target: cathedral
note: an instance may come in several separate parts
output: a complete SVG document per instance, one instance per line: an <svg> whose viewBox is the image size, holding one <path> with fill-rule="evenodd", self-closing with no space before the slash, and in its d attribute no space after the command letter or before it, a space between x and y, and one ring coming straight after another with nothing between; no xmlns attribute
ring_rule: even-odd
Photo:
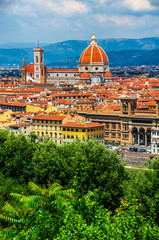
<svg viewBox="0 0 159 240"><path fill-rule="evenodd" d="M42 84L51 84L55 82L68 81L73 83L79 81L83 83L89 84L94 83L94 84L98 82L102 83L108 80L113 78L113 75L109 71L109 62L108 57L104 50L97 44L95 35L93 34L90 44L82 53L79 60L79 65L77 69L50 69L44 65L44 48L39 48L41 47L34 48L34 64L30 64L26 66L23 58L22 70L21 68L22 74L22 83L25 84L29 81Z"/></svg>

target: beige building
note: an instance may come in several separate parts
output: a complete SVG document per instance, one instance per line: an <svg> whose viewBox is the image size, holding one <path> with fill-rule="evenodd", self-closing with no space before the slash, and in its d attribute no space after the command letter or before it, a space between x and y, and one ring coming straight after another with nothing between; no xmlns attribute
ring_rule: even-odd
<svg viewBox="0 0 159 240"><path fill-rule="evenodd" d="M22 133L26 135L29 135L32 130L32 128L30 124L24 123L20 123L18 124L10 125L9 128L9 130L14 132L16 134Z"/></svg>
<svg viewBox="0 0 159 240"><path fill-rule="evenodd" d="M104 113L96 112L92 111L91 113L85 112L78 112L79 115L87 118L92 120L92 122L96 122L105 124L105 141L114 142L118 142L122 146L136 145L140 145L151 146L151 129L154 127L159 127L159 99L156 99L156 110L137 110L137 98L121 98L121 112L102 114Z"/></svg>

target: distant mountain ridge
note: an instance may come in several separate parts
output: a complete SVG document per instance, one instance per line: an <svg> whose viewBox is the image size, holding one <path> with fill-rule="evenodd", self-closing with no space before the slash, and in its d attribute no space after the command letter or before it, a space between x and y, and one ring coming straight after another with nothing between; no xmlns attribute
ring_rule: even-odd
<svg viewBox="0 0 159 240"><path fill-rule="evenodd" d="M117 38L105 39L101 39L97 40L98 45L102 47L106 52L108 56L110 62L110 66L114 66L143 65L143 64L148 65L154 64L155 65L159 65L159 37L152 37L154 38L130 39ZM62 67L77 67L79 58L84 49L89 45L90 41L86 40L69 40L65 41L51 44L44 43L44 54L45 64L49 66ZM19 64L20 67L24 56L26 64L33 62L33 48L38 45L34 43L20 43L21 48L2 48L2 45L0 43L0 66L7 64ZM19 43L13 43L8 45L17 47ZM29 45L31 47L25 47Z"/></svg>

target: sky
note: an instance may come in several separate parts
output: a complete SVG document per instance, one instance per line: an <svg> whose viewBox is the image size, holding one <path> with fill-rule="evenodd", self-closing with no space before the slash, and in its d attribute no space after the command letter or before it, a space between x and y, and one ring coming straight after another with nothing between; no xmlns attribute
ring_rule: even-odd
<svg viewBox="0 0 159 240"><path fill-rule="evenodd" d="M68 40L87 40L91 39L92 34L94 31L97 39L112 38L134 38L155 37L159 37L159 0L0 0L0 27L1 31L0 36L0 43L17 42L37 42L38 40L43 43L53 43Z"/></svg>

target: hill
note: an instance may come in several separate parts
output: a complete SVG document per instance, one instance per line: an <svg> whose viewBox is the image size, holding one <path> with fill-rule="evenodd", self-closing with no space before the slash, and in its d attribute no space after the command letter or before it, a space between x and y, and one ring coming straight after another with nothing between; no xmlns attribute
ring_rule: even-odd
<svg viewBox="0 0 159 240"><path fill-rule="evenodd" d="M110 62L110 66L136 65L140 65L144 64L149 65L153 64L158 65L159 63L159 56L158 52L159 48L159 38L154 38L132 39L105 39L97 40L98 44L105 50L108 55ZM78 61L81 54L84 49L89 45L90 41L86 40L68 40L70 41L65 41L52 44L45 44L44 48L45 50L44 55L45 53L45 64L49 66L62 67L73 67L78 65ZM24 48L10 48L12 49L4 48L0 48L0 66L8 64L18 64L21 66L23 57L25 58L26 64L33 62L33 48L31 47L27 48L23 47ZM20 46L26 46L26 43L21 43ZM29 45L33 46L33 43L28 43L28 47ZM15 44L9 46L17 46L17 44L13 43Z"/></svg>

